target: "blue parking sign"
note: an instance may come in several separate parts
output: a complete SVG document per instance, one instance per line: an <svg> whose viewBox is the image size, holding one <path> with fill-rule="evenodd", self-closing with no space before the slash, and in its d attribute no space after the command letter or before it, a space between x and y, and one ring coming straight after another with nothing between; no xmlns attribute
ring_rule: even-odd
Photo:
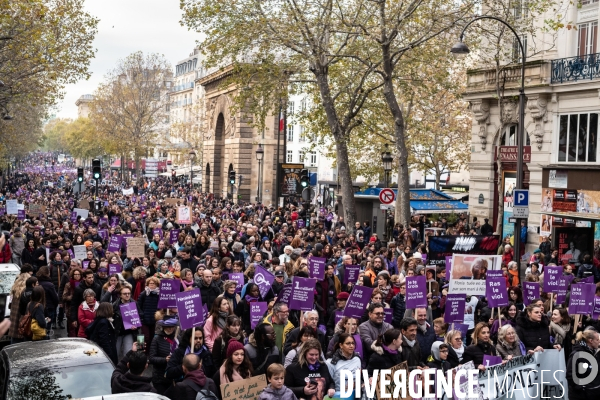
<svg viewBox="0 0 600 400"><path fill-rule="evenodd" d="M529 194L528 190L517 189L513 191L514 206L517 207L528 207L529 203Z"/></svg>

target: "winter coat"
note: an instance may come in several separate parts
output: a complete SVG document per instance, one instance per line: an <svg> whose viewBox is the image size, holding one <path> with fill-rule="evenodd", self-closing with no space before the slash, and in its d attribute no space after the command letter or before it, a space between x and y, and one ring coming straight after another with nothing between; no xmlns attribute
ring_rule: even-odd
<svg viewBox="0 0 600 400"><path fill-rule="evenodd" d="M78 332L78 337L87 338L86 333L85 335L85 330L95 319L96 312L100 304L98 301L95 301L93 310L88 305L85 301L80 304L77 315L78 317L78 323L79 327Z"/></svg>
<svg viewBox="0 0 600 400"><path fill-rule="evenodd" d="M290 333L295 329L293 324L288 320L287 324L286 325L283 330L282 344L283 343L285 344ZM273 325L272 316L273 318L272 314L270 314L266 316L262 322L264 323L268 323L269 325Z"/></svg>
<svg viewBox="0 0 600 400"><path fill-rule="evenodd" d="M415 345L411 347L403 336L402 347L402 354L404 359L407 363L408 367L425 366L425 365L421 360L421 351L418 340L415 340Z"/></svg>
<svg viewBox="0 0 600 400"><path fill-rule="evenodd" d="M120 298L113 303L113 316L114 320L113 323L115 330L115 334L118 336L133 335L137 335L138 329L125 330L124 327L121 312L120 305L124 304ZM141 318L142 313L137 303L136 304L138 310L138 314Z"/></svg>
<svg viewBox="0 0 600 400"><path fill-rule="evenodd" d="M527 350L532 350L539 346L545 349L551 349L552 345L550 339L549 322L546 316L542 316L542 320L539 322L534 322L529 319L526 313L522 313L517 316L515 329L518 336L521 341L525 346Z"/></svg>
<svg viewBox="0 0 600 400"><path fill-rule="evenodd" d="M155 316L158 306L159 294L152 292L148 295L145 289L140 295L137 302L138 308L141 312L140 316L142 324L152 326L156 324Z"/></svg>
<svg viewBox="0 0 600 400"><path fill-rule="evenodd" d="M214 365L218 365L221 366L226 357L226 351L230 338L228 335L226 340L222 334L214 341L212 351L212 358ZM237 339L243 346L245 343L244 338L240 331L240 335Z"/></svg>
<svg viewBox="0 0 600 400"><path fill-rule="evenodd" d="M320 324L325 324L327 321L327 316L331 315L336 308L336 299L337 295L341 289L341 285L337 277L334 276L330 278L325 278L325 280L317 282L315 288L314 302L322 307L324 306L325 312L320 317ZM324 288L322 283L326 281L327 283L327 292L323 293ZM326 297L324 300L324 296Z"/></svg>
<svg viewBox="0 0 600 400"><path fill-rule="evenodd" d="M172 379L177 382L183 380L184 376L182 365L184 356L190 352L188 350L189 346L189 342L180 341L178 348L173 352L165 370L165 378ZM202 369L206 376L213 376L216 370L212 360L212 354L204 344L197 355L198 355L202 361Z"/></svg>
<svg viewBox="0 0 600 400"><path fill-rule="evenodd" d="M97 317L92 324L89 325L85 332L89 339L96 343L100 346L115 365L118 363L118 359L116 345L116 339L115 330L111 321L104 317Z"/></svg>
<svg viewBox="0 0 600 400"><path fill-rule="evenodd" d="M433 344L431 348L431 352L433 360L428 363L429 368L434 368L440 370L444 372L444 375L450 368L450 363L446 360L442 360L440 356L440 346L444 342L438 341Z"/></svg>
<svg viewBox="0 0 600 400"><path fill-rule="evenodd" d="M326 361L331 376L334 381L336 393L341 390L341 371L350 371L354 375L355 371L361 369L362 365L362 361L359 355L356 352L350 359L346 359L340 352L336 351L332 357Z"/></svg>
<svg viewBox="0 0 600 400"><path fill-rule="evenodd" d="M20 233L15 233L10 239L9 244L10 242L10 246L13 256L13 260L18 261L20 260L22 253L22 252L25 247L25 241L24 236Z"/></svg>
<svg viewBox="0 0 600 400"><path fill-rule="evenodd" d="M260 400L297 400L296 396L292 390L284 385L281 389L277 390L272 388L270 384L260 393L257 399Z"/></svg>
<svg viewBox="0 0 600 400"><path fill-rule="evenodd" d="M369 320L359 325L358 332L360 335L363 347L364 355L365 359L369 359L372 352L371 346L378 338L388 330L393 328L392 326L384 321L380 326L376 325Z"/></svg>
<svg viewBox="0 0 600 400"><path fill-rule="evenodd" d="M252 333L248 339L248 343L244 347L248 356L251 360L254 371L254 376L266 373L267 368L274 363L279 363L281 359L278 347L274 346L266 351L265 354L258 358L259 353L256 345L256 341Z"/></svg>
<svg viewBox="0 0 600 400"><path fill-rule="evenodd" d="M85 300L83 297L83 292L87 289L93 289L96 295L96 299L100 299L100 290L101 290L100 286L94 283L89 287L86 282L82 280L78 287L74 289L73 297L71 301L71 315L74 317L78 315L78 310L81 304Z"/></svg>
<svg viewBox="0 0 600 400"><path fill-rule="evenodd" d="M49 279L44 277L38 278L39 285L43 287L45 292L46 306L46 314L49 316L48 311L56 309L59 303L58 294L55 287Z"/></svg>
<svg viewBox="0 0 600 400"><path fill-rule="evenodd" d="M11 263L12 261L12 252L9 243L5 243L4 247L0 250L0 263Z"/></svg>
<svg viewBox="0 0 600 400"><path fill-rule="evenodd" d="M429 323L426 323L426 329L424 333L420 326L417 329L417 340L421 348L422 362L427 362L427 360L431 354L432 345L436 340L436 336L433 327L430 326Z"/></svg>
<svg viewBox="0 0 600 400"><path fill-rule="evenodd" d="M148 392L157 393L156 389L152 386L151 382L152 378L143 376L133 375L128 369L127 364L131 355L132 351L129 351L118 364L113 373L111 379L111 388L112 394L139 392Z"/></svg>
<svg viewBox="0 0 600 400"><path fill-rule="evenodd" d="M452 346L448 346L448 351L449 349L447 361L449 362L450 366L450 368L456 368L459 364L463 363L462 362L458 355L456 351ZM463 348L463 355L464 353L464 346Z"/></svg>
<svg viewBox="0 0 600 400"><path fill-rule="evenodd" d="M21 316L26 314L26 309L27 305L30 301L31 296L33 289L33 288L26 287L24 291L21 294L19 301L19 310L18 312Z"/></svg>
<svg viewBox="0 0 600 400"><path fill-rule="evenodd" d="M593 275L594 277L594 283L598 283L600 280L600 272L594 265L590 264L582 264L579 268L577 274L577 278L586 278Z"/></svg>
<svg viewBox="0 0 600 400"><path fill-rule="evenodd" d="M600 394L600 374L596 374L596 376L592 382L584 386L583 386L573 380L573 363L576 362L575 370L579 370L584 360L582 356L577 356L577 352L584 352L594 357L598 363L599 360L600 362L598 354L588 347L584 341L574 343L572 352L567 360L566 369L566 377L568 384L569 400L585 400L597 398ZM593 373L591 363L587 362L588 366L588 373Z"/></svg>
<svg viewBox="0 0 600 400"><path fill-rule="evenodd" d="M202 304L206 304L209 310L210 310L215 300L221 293L218 287L212 282L208 287L203 283L199 285L202 300Z"/></svg>
<svg viewBox="0 0 600 400"><path fill-rule="evenodd" d="M172 379L165 378L165 373L167 366L167 362L166 357L170 355L172 351L171 349L171 345L166 339L166 335L163 331L155 335L150 346L149 355L149 364L153 365L152 376L152 382L167 386L172 384ZM175 340L174 336L172 340Z"/></svg>
<svg viewBox="0 0 600 400"><path fill-rule="evenodd" d="M53 284L57 292L58 293L62 283L62 278L64 274L68 272L68 267L62 262L58 262L52 261L48 267L50 270L50 277Z"/></svg>
<svg viewBox="0 0 600 400"><path fill-rule="evenodd" d="M389 369L407 360L405 358L405 354L400 350L395 354L390 353L389 351L380 346L379 347L375 341L371 347L371 356L370 356L367 368L368 370L369 376L372 376L374 369Z"/></svg>
<svg viewBox="0 0 600 400"><path fill-rule="evenodd" d="M481 342L477 344L472 344L465 349L462 362L464 364L472 360L476 368L484 363L483 362L484 355L496 356L497 354L496 349L491 342Z"/></svg>
<svg viewBox="0 0 600 400"><path fill-rule="evenodd" d="M250 312L250 304L245 298L238 302L237 306L234 311L237 316L241 318L241 328L246 334L248 336L254 331L251 329Z"/></svg>
<svg viewBox="0 0 600 400"><path fill-rule="evenodd" d="M222 333L223 329L219 327L216 321L215 322L211 315L206 321L203 328L204 336L204 343L212 353L214 342Z"/></svg>
<svg viewBox="0 0 600 400"><path fill-rule="evenodd" d="M405 296L399 293L392 298L390 306L393 311L393 316L392 323L393 327L398 328L400 327L400 323L403 318L406 311L406 307Z"/></svg>
<svg viewBox="0 0 600 400"><path fill-rule="evenodd" d="M28 264L32 265L32 266L36 272L39 267L34 257L34 255L36 251L36 249L31 249L26 246L21 253L21 265Z"/></svg>
<svg viewBox="0 0 600 400"><path fill-rule="evenodd" d="M496 345L496 350L499 356L501 356L503 360L506 360L508 356L519 357L525 355L522 348L522 344L518 338L512 345L509 344L504 341L499 341Z"/></svg>
<svg viewBox="0 0 600 400"><path fill-rule="evenodd" d="M211 392L218 397L221 393L212 379L206 377L202 369L197 369L199 370L187 372L183 381L179 382L172 386L170 386L164 394L164 396L172 400L195 400L198 393L195 387L195 385L205 391Z"/></svg>
<svg viewBox="0 0 600 400"><path fill-rule="evenodd" d="M324 380L323 390L326 394L329 389L335 389L335 384L329 372L329 369L324 361L320 363L320 368L315 371L310 371L307 364L302 365L301 367L299 363L292 364L286 368L286 371L284 383L298 398L304 398L308 397L304 393L304 388L306 385L306 378L309 378L317 380L321 379Z"/></svg>

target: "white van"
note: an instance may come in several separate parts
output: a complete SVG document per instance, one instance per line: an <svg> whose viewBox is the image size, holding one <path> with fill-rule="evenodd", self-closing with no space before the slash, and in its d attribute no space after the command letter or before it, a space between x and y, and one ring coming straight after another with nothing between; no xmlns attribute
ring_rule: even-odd
<svg viewBox="0 0 600 400"><path fill-rule="evenodd" d="M17 277L21 272L20 268L17 264L7 263L5 264L0 264L0 295L6 295L5 314L5 318L10 318L10 305L11 301L10 294L11 289ZM0 342L10 341L10 337L7 335L5 335L0 338ZM15 301L19 301L19 299L15 299Z"/></svg>

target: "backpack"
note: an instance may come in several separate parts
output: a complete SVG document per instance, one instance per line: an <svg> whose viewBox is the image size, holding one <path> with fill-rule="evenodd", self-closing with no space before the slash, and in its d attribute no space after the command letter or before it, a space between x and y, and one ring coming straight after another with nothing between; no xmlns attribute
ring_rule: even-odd
<svg viewBox="0 0 600 400"><path fill-rule="evenodd" d="M27 307L27 313L20 318L19 320L18 329L18 334L23 337L29 339L33 338L33 334L31 328L32 315L29 311L29 307Z"/></svg>
<svg viewBox="0 0 600 400"><path fill-rule="evenodd" d="M186 384L197 392L195 400L219 400L217 396L209 390L208 389L200 388L200 386L188 379L189 380L184 380L182 383ZM207 383L208 385L208 380Z"/></svg>

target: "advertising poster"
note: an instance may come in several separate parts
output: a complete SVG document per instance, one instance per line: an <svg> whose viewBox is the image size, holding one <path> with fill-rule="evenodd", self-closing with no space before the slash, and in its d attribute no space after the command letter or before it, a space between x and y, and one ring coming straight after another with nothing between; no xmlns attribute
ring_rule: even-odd
<svg viewBox="0 0 600 400"><path fill-rule="evenodd" d="M552 227L552 216L544 214L541 214L540 217L541 218L540 223L540 236L546 236L546 237L551 235Z"/></svg>
<svg viewBox="0 0 600 400"><path fill-rule="evenodd" d="M552 205L553 197L553 190L548 188L543 188L542 190L541 209L540 207L541 212L552 212L553 208L553 203Z"/></svg>
<svg viewBox="0 0 600 400"><path fill-rule="evenodd" d="M500 270L502 256L483 255L453 254L452 269L450 280L450 284L448 293L464 293L468 295L478 295L485 296L486 292L486 278L488 270Z"/></svg>
<svg viewBox="0 0 600 400"><path fill-rule="evenodd" d="M509 223L509 219L512 215L514 203L513 194L514 189L516 185L516 172L504 172L503 181L503 220L502 237L512 236L514 232L514 224Z"/></svg>
<svg viewBox="0 0 600 400"><path fill-rule="evenodd" d="M500 244L500 237L497 235L491 235L487 236L483 235L459 236L450 235L446 236L433 236L429 237L429 257L428 264L433 265L448 266L446 258L451 257L456 253L460 254L481 255L495 255Z"/></svg>

